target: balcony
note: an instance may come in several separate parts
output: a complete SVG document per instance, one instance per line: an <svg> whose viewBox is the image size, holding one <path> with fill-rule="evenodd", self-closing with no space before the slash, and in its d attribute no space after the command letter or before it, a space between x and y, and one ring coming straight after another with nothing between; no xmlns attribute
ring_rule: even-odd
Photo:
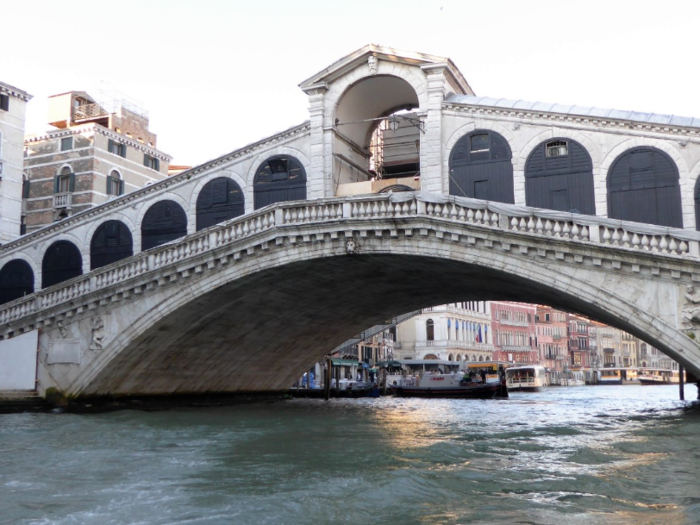
<svg viewBox="0 0 700 525"><path fill-rule="evenodd" d="M98 104L85 104L73 108L72 113L72 118L74 122L85 120L90 120L109 116L109 113Z"/></svg>
<svg viewBox="0 0 700 525"><path fill-rule="evenodd" d="M55 209L68 208L72 207L72 192L65 192L63 193L58 193L54 194L53 201L53 206Z"/></svg>
<svg viewBox="0 0 700 525"><path fill-rule="evenodd" d="M502 345L501 347L502 351L509 352L528 352L537 351L529 346L509 345Z"/></svg>

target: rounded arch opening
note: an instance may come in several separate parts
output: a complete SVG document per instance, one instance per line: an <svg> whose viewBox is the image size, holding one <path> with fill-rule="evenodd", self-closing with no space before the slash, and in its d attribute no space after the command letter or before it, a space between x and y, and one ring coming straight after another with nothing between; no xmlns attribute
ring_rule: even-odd
<svg viewBox="0 0 700 525"><path fill-rule="evenodd" d="M141 242L141 250L144 251L171 241L184 236L187 234L187 219L184 209L177 203L170 200L163 200L152 205L145 214L142 221L141 228L142 241Z"/></svg>
<svg viewBox="0 0 700 525"><path fill-rule="evenodd" d="M478 129L469 133L457 141L450 154L449 163L449 194L453 195L514 204L514 190L512 156L512 151L508 142L504 137L495 131L483 129Z"/></svg>
<svg viewBox="0 0 700 525"><path fill-rule="evenodd" d="M27 261L20 259L14 259L5 264L0 271L0 304L4 304L34 292L34 274L32 269Z"/></svg>
<svg viewBox="0 0 700 525"><path fill-rule="evenodd" d="M42 262L42 288L46 288L60 283L81 275L82 273L82 257L79 250L72 242L65 240L61 240L53 243L45 252Z"/></svg>
<svg viewBox="0 0 700 525"><path fill-rule="evenodd" d="M417 114L412 112L419 107L419 99L412 85L404 79L390 75L378 75L364 78L349 87L340 98L335 113L334 128L334 173L339 184L345 185L370 181L387 181L373 185L372 193L395 183L396 179L415 179L420 174L420 143L422 124ZM367 193L366 188L344 186L341 191L356 193ZM411 190L418 184L407 184Z"/></svg>
<svg viewBox="0 0 700 525"><path fill-rule="evenodd" d="M257 169L254 179L254 209L259 209L273 203L306 199L306 173L303 165L297 158L290 155L275 155L265 160Z"/></svg>
<svg viewBox="0 0 700 525"><path fill-rule="evenodd" d="M591 215L595 215L595 202L592 158L586 148L576 141L566 137L556 137L542 142L534 148L528 157L525 167L525 189L527 206Z"/></svg>
<svg viewBox="0 0 700 525"><path fill-rule="evenodd" d="M629 149L616 158L608 172L607 182L608 200L608 216L611 218L679 228L683 228L681 196L678 167L668 154L657 148L645 146Z"/></svg>
<svg viewBox="0 0 700 525"><path fill-rule="evenodd" d="M91 239L90 254L91 269L99 268L113 263L133 255L133 245L131 232L127 226L122 222L118 220L109 220L98 227Z"/></svg>
<svg viewBox="0 0 700 525"><path fill-rule="evenodd" d="M196 209L196 231L200 230L239 216L244 213L244 198L243 193L239 185L233 180L227 177L221 177L208 181L201 190L197 198Z"/></svg>

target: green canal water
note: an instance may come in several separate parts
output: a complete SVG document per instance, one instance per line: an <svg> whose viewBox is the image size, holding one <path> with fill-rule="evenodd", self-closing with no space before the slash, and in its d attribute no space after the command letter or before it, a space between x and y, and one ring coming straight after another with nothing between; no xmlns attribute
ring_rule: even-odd
<svg viewBox="0 0 700 525"><path fill-rule="evenodd" d="M509 400L432 400L384 398L349 400L279 400L226 407L174 409L159 412L125 411L82 415L61 413L0 415L0 524L48 525L167 524L464 524L700 524L700 405L694 401L678 402L678 386L593 386L571 388L551 388L541 393L513 394ZM686 399L696 399L696 387L686 386Z"/></svg>

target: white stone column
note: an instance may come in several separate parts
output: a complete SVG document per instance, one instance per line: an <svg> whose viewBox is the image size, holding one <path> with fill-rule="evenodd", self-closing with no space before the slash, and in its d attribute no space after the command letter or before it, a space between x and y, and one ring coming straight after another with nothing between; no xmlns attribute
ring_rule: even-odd
<svg viewBox="0 0 700 525"><path fill-rule="evenodd" d="M420 168L421 176L421 191L433 193L447 193L444 187L442 168L442 104L444 97L446 80L443 72L448 64L429 64L422 67L427 76L427 111L423 120L425 133L421 134Z"/></svg>
<svg viewBox="0 0 700 525"><path fill-rule="evenodd" d="M324 162L325 155L324 138L324 95L327 89L326 84L317 84L305 90L309 97L310 135L311 142L310 151L311 170L307 175L307 198L311 199L329 196L327 189L330 185L326 178L325 174L326 170Z"/></svg>

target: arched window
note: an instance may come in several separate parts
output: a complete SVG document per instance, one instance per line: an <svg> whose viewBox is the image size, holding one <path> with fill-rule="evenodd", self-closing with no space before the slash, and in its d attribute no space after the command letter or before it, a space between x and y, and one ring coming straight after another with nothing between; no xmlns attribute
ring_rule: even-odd
<svg viewBox="0 0 700 525"><path fill-rule="evenodd" d="M99 226L92 237L90 252L91 269L95 269L115 262L133 255L133 245L131 232L125 224L117 220L109 220Z"/></svg>
<svg viewBox="0 0 700 525"><path fill-rule="evenodd" d="M483 356L479 356L479 361L483 361L484 359L484 357Z"/></svg>
<svg viewBox="0 0 700 525"><path fill-rule="evenodd" d="M526 205L530 206L568 212L573 211L584 214L595 215L595 204L592 160L586 149L579 143L567 138L558 138L543 142L534 149L528 158L525 168Z"/></svg>
<svg viewBox="0 0 700 525"><path fill-rule="evenodd" d="M682 211L678 169L674 162L665 152L653 147L638 147L625 152L616 159L609 170L607 179L608 199L608 214L610 218L640 222L664 226L682 228Z"/></svg>
<svg viewBox="0 0 700 525"><path fill-rule="evenodd" d="M54 193L61 194L70 192L74 192L75 180L75 174L70 166L63 166L54 179Z"/></svg>
<svg viewBox="0 0 700 525"><path fill-rule="evenodd" d="M273 203L306 199L306 176L304 168L300 161L294 157L286 155L276 155L266 160L259 166L254 179L254 209L258 209Z"/></svg>
<svg viewBox="0 0 700 525"><path fill-rule="evenodd" d="M244 213L244 197L240 187L236 182L229 178L221 177L210 181L203 187L197 199L196 210L197 210L196 227L197 231L239 216Z"/></svg>
<svg viewBox="0 0 700 525"><path fill-rule="evenodd" d="M164 200L156 203L149 208L145 215L141 226L142 242L142 251L158 246L186 235L187 231L187 217L182 207L175 202L168 200Z"/></svg>
<svg viewBox="0 0 700 525"><path fill-rule="evenodd" d="M434 322L431 318L426 321L426 340L429 341L434 341Z"/></svg>
<svg viewBox="0 0 700 525"><path fill-rule="evenodd" d="M476 130L461 138L455 145L450 155L449 166L449 189L450 195L461 196L514 204L513 168L511 160L512 156L510 146L504 137L495 132L487 130Z"/></svg>
<svg viewBox="0 0 700 525"><path fill-rule="evenodd" d="M34 275L30 265L26 261L19 259L8 261L0 270L0 305L9 302L34 292Z"/></svg>
<svg viewBox="0 0 700 525"><path fill-rule="evenodd" d="M110 174L106 179L106 194L109 196L118 196L124 194L124 182L121 177L120 173L116 170L112 170Z"/></svg>
<svg viewBox="0 0 700 525"><path fill-rule="evenodd" d="M78 276L82 274L82 258L79 250L72 242L63 240L54 242L47 250L42 261L42 288L46 288Z"/></svg>

